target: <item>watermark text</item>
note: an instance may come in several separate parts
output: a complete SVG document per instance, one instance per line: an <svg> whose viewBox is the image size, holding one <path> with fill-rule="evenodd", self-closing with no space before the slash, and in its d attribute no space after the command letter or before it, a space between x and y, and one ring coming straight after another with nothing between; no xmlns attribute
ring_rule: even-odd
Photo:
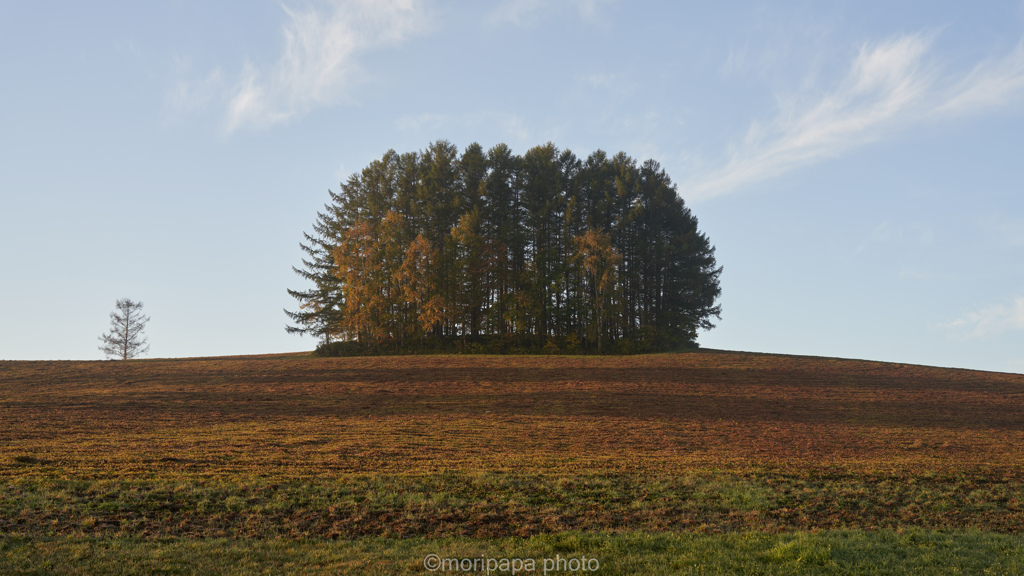
<svg viewBox="0 0 1024 576"><path fill-rule="evenodd" d="M598 558L584 556L572 556L564 557L559 554L552 558L498 558L481 555L477 557L443 557L436 554L429 554L423 560L423 565L426 570L432 572L502 574L573 574L597 572L602 567Z"/></svg>

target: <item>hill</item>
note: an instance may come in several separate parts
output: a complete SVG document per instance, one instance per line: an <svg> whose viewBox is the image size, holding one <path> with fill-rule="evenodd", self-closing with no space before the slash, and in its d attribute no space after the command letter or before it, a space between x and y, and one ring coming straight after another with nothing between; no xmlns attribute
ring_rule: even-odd
<svg viewBox="0 0 1024 576"><path fill-rule="evenodd" d="M665 534L783 532L829 529L968 529L1015 534L1024 526L1024 376L875 362L703 350L694 353L607 357L453 356L314 358L295 355L116 362L0 362L0 483L8 488L0 503L0 533L34 542L40 538L265 538L530 537L534 535L618 531Z"/></svg>

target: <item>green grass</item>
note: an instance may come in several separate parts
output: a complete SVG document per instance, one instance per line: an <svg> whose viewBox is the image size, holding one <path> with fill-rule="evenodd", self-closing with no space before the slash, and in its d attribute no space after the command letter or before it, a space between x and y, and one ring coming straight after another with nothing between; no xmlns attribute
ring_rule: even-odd
<svg viewBox="0 0 1024 576"><path fill-rule="evenodd" d="M493 574L511 574L512 561L520 559L520 574L569 573L572 559L600 569L575 573L607 576L632 574L853 575L979 575L1024 574L1024 540L1016 536L975 532L905 531L833 531L778 534L740 533L714 535L634 532L616 533L558 533L522 538L478 539L472 538L412 539L364 538L351 541L214 539L171 538L152 540L123 537L110 538L78 537L50 539L0 538L0 573L32 575L61 574L311 574L425 574L424 561L429 554L456 561L476 561L477 573L487 573L490 559ZM437 570L437 574L466 573L462 571ZM501 571L503 559L508 559L507 569Z"/></svg>
<svg viewBox="0 0 1024 576"><path fill-rule="evenodd" d="M544 558L598 558L604 574L1024 574L1024 536L994 532L1019 530L1022 515L1014 496L1022 491L1018 483L975 477L941 478L799 478L768 474L746 477L708 475L674 478L449 473L423 476L347 475L332 479L275 481L271 479L146 481L21 480L7 484L0 502L0 517L8 519L0 543L0 574L382 574L425 573L420 564L431 553L447 558L534 558L538 574Z"/></svg>
<svg viewBox="0 0 1024 576"><path fill-rule="evenodd" d="M571 476L487 472L473 473L451 472L431 475L344 475L305 480L268 478L116 480L19 479L0 484L0 533L27 537L96 536L275 538L353 538L369 536L489 537L524 536L565 531L618 531L625 530L714 532L905 528L1018 532L1024 524L1024 507L1018 498L1024 491L1021 480L978 476L938 477L867 477L860 475L825 477L799 477L767 473L752 475L631 476L586 474Z"/></svg>

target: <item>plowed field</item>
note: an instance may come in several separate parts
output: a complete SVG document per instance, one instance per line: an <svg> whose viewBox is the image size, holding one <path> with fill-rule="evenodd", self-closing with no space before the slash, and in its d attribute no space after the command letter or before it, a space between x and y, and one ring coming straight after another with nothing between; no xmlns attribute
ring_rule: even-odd
<svg viewBox="0 0 1024 576"><path fill-rule="evenodd" d="M363 536L506 536L579 531L627 530L712 532L890 528L975 529L1016 534L1024 525L1024 376L836 359L703 351L694 353L614 357L429 356L315 359L303 355L110 362L0 362L0 533L28 537L70 535L347 538Z"/></svg>

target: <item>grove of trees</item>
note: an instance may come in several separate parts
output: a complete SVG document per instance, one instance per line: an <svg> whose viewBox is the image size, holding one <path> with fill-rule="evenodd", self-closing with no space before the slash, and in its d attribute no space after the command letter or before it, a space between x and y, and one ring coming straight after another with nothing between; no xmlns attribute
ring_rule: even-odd
<svg viewBox="0 0 1024 576"><path fill-rule="evenodd" d="M597 353L666 350L695 344L697 329L710 329L720 314L720 267L715 263L715 250L657 161L638 163L623 153L610 157L600 150L583 159L548 142L517 156L503 143L486 151L475 142L461 152L448 141L436 141L422 151L400 154L391 150L343 183L317 218L301 246L307 256L295 271L310 284L305 290L288 290L300 302L287 331L314 335L321 340L320 353L429 350L591 352Z"/></svg>

